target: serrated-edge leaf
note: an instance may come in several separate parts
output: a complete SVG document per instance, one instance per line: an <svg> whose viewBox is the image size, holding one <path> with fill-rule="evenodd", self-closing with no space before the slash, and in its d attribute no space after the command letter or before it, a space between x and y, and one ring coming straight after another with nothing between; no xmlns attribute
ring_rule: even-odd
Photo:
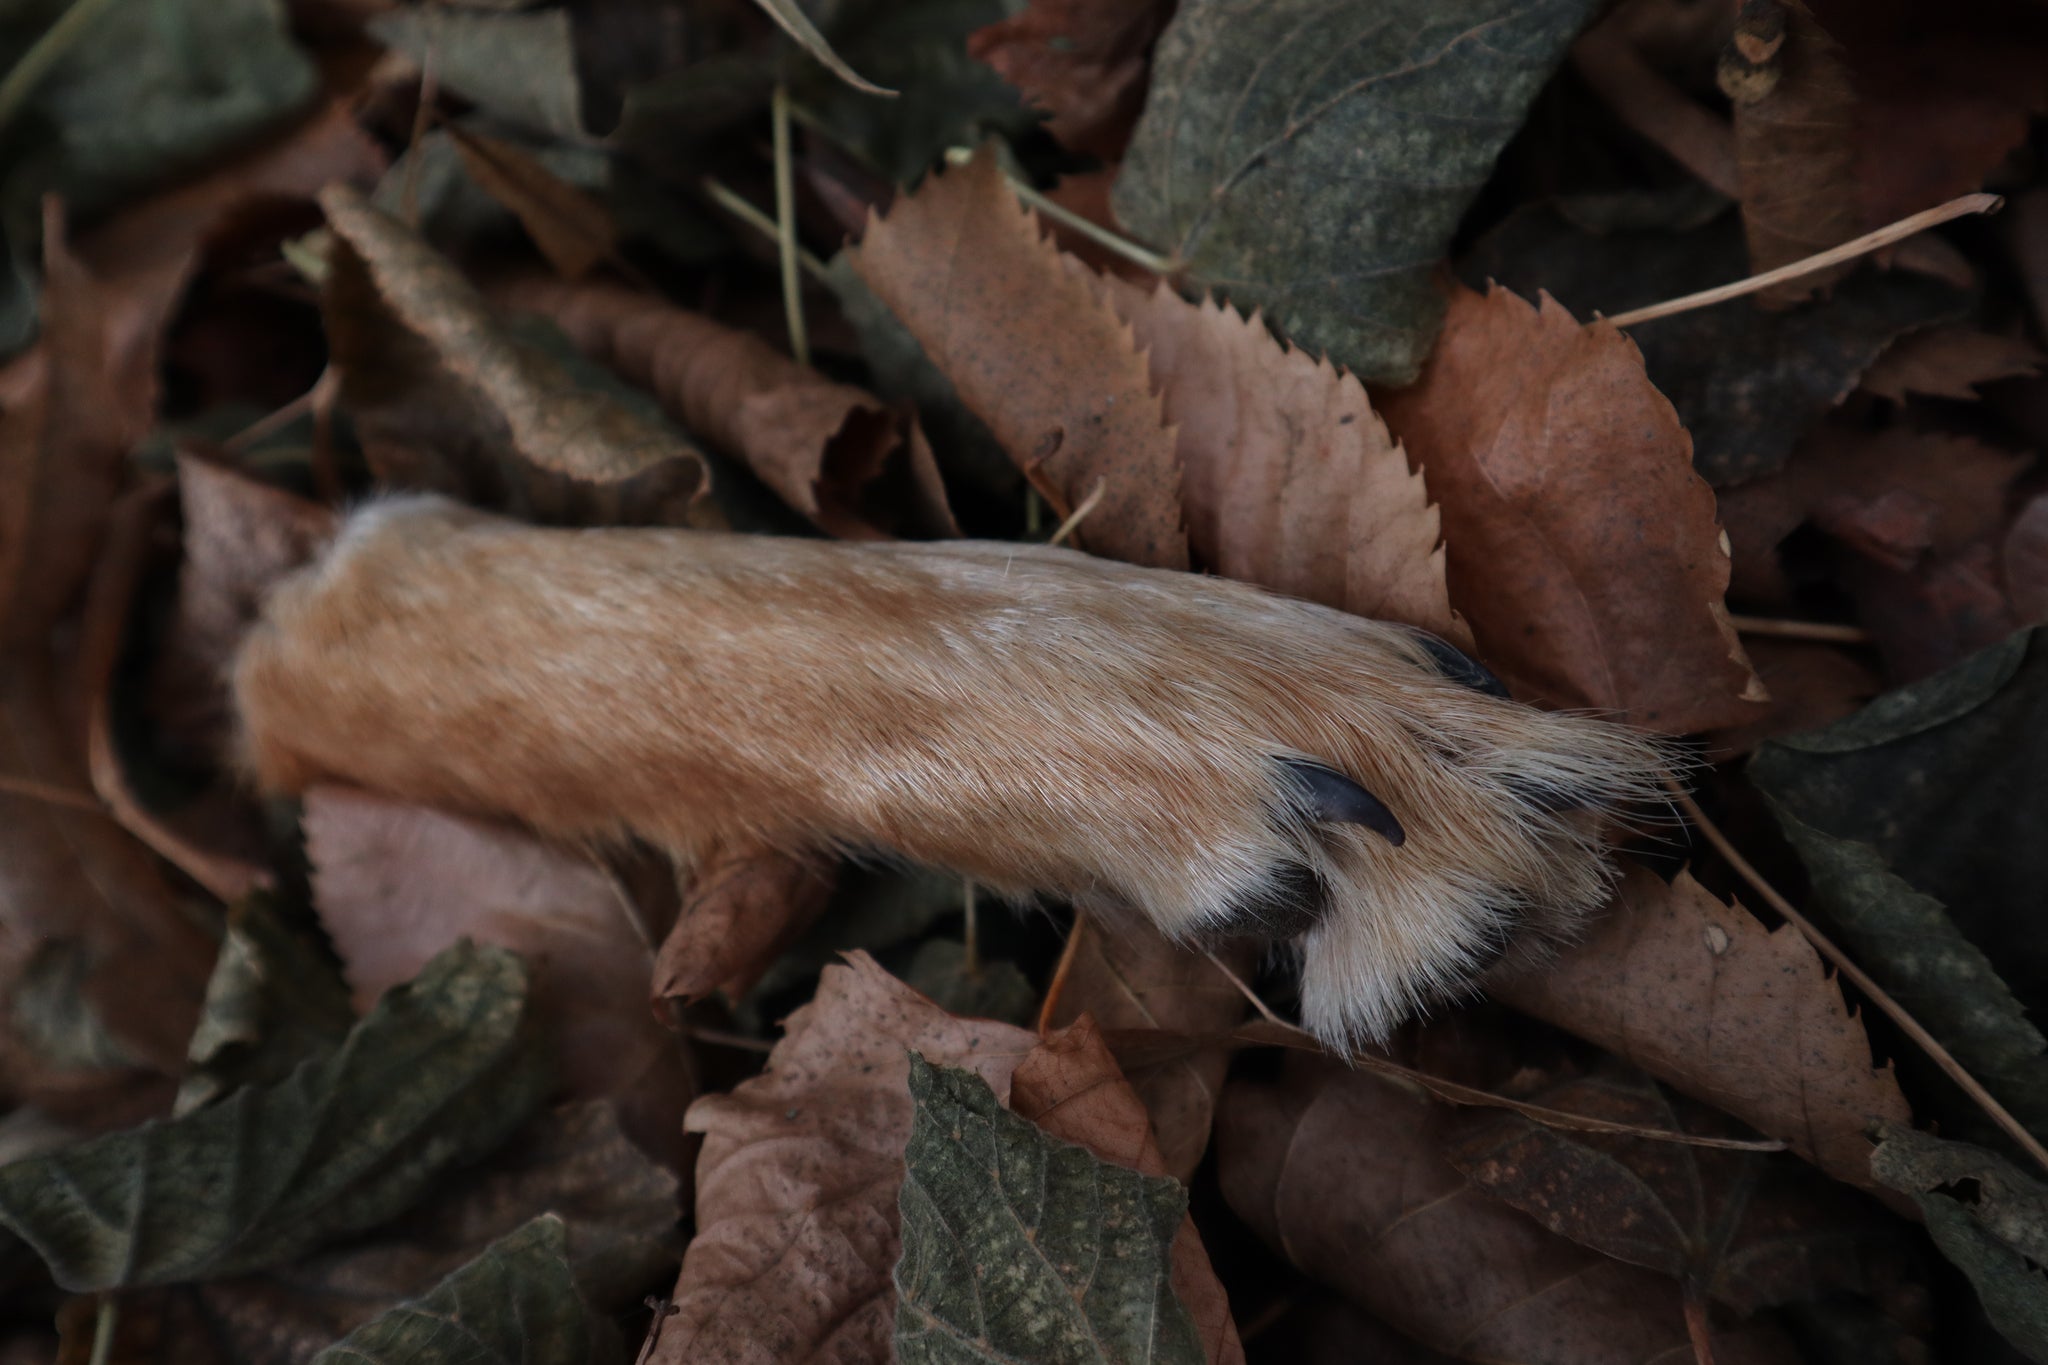
<svg viewBox="0 0 2048 1365"><path fill-rule="evenodd" d="M1151 91L1114 190L1115 213L1136 235L1168 248L1198 282L1259 308L1294 341L1375 382L1405 383L1414 377L1440 326L1444 308L1431 277L1459 220L1593 5L1589 0L1387 0L1368 6L1333 0L1285 0L1251 7L1225 0L1185 0L1158 43Z"/></svg>
<svg viewBox="0 0 2048 1365"><path fill-rule="evenodd" d="M895 1337L898 1358L907 1365L962 1361L1150 1362L1154 1365L1198 1365L1206 1359L1191 1317L1170 1286L1170 1250L1188 1206L1185 1190L1172 1178L1146 1176L1058 1139L1003 1108L985 1082L971 1072L934 1066L913 1051L909 1059L914 1118L901 1194L902 1250L894 1274L898 1297Z"/></svg>
<svg viewBox="0 0 2048 1365"><path fill-rule="evenodd" d="M376 1227L428 1194L441 1171L479 1158L498 1147L544 1099L550 1071L529 1027L527 968L510 952L463 942L439 954L411 984L392 989L332 1053L308 1061L275 1086L246 1086L219 1103L168 1121L156 1121L0 1168L0 1222L35 1247L61 1287L80 1293L246 1273L289 1260L327 1241Z"/></svg>
<svg viewBox="0 0 2048 1365"><path fill-rule="evenodd" d="M2008 1340L2036 1362L2048 1362L2048 1278L2040 1267L2048 1261L2048 1189L1994 1153L1964 1143L1942 1139L1894 1124L1884 1124L1870 1163L1873 1176L1884 1185L1911 1196L1925 1216L1929 1232L1942 1254L1968 1276L1991 1322Z"/></svg>
<svg viewBox="0 0 2048 1365"><path fill-rule="evenodd" d="M545 1213L498 1240L419 1299L386 1311L314 1357L314 1365L400 1365L586 1365L593 1357L589 1313L578 1292L568 1254L567 1229L561 1217Z"/></svg>
<svg viewBox="0 0 2048 1365"><path fill-rule="evenodd" d="M1887 866L1879 852L1865 843L1838 838L1803 822L1765 792L1770 808L1809 872L1815 899L1840 927L1861 964L2032 1131L2048 1134L2048 1042L2026 1017L2025 1009L1982 951L1961 933L1939 900L1919 892Z"/></svg>

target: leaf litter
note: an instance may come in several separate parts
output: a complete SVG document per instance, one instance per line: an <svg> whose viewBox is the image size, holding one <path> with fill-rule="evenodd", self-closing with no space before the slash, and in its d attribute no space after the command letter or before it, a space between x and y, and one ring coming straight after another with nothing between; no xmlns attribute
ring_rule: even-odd
<svg viewBox="0 0 2048 1365"><path fill-rule="evenodd" d="M2048 1359L2044 1073L2037 626L2048 610L2041 173L2027 121L2048 110L2048 23L2020 0L1676 6L1667 0L1114 4L287 6L249 0L179 16L82 1L0 23L0 236L0 999L0 1350L119 1360L501 1360L1278 1359L1311 1340L1403 1358L1540 1361ZM1342 1068L1290 1026L1292 964L1251 941L1182 945L1046 904L1018 912L940 872L735 843L679 867L641 847L557 847L487 816L329 786L276 802L243 778L226 672L274 584L318 553L345 507L386 487L424 489L555 525L659 524L838 537L1062 539L1096 556L1223 576L1437 633L1527 699L1655 729L1697 757L1677 818L1645 812L1607 909L1576 941L1489 973L1484 992ZM1618 327L1604 320L1786 264L1980 189L2015 200L1995 230L1958 222L1745 297Z"/></svg>

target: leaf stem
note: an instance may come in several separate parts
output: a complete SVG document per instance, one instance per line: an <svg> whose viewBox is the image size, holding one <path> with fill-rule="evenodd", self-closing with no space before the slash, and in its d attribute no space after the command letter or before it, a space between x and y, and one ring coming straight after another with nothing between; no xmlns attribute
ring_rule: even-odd
<svg viewBox="0 0 2048 1365"><path fill-rule="evenodd" d="M1106 494L1106 478L1098 478L1094 487L1079 506L1063 520L1047 543L1051 546L1060 546L1077 530L1085 518L1095 510Z"/></svg>
<svg viewBox="0 0 2048 1365"><path fill-rule="evenodd" d="M0 81L0 128L7 127L19 113L35 90L91 25L111 4L113 0L75 0L34 42Z"/></svg>
<svg viewBox="0 0 2048 1365"><path fill-rule="evenodd" d="M790 121L790 102L787 82L779 80L774 87L771 104L777 239L784 306L791 354L799 364L809 366L809 348L802 303L795 218L795 200Z"/></svg>
<svg viewBox="0 0 2048 1365"><path fill-rule="evenodd" d="M1655 319L1687 312L1767 289L1779 283L1811 274L1870 252L1959 217L1996 211L2005 201L1999 195L1981 193L1962 196L1806 258L1739 281L1607 317L1612 325L1624 328Z"/></svg>
<svg viewBox="0 0 2048 1365"><path fill-rule="evenodd" d="M88 1365L107 1365L111 1359L119 1324L119 1298L115 1291L107 1291L100 1294L95 1317L94 1335Z"/></svg>
<svg viewBox="0 0 2048 1365"><path fill-rule="evenodd" d="M1159 252L1112 231L1058 204L1005 170L1003 176L1009 187L1028 207L1078 233L1114 254L1156 275L1166 276L1175 273L1178 267L1173 260ZM948 165L962 166L975 155L974 149L953 146L946 151Z"/></svg>
<svg viewBox="0 0 2048 1365"><path fill-rule="evenodd" d="M1985 1112L2003 1132L2047 1171L2048 1151L1933 1036L1826 935L1768 883L1722 831L1675 782L1666 781L1676 806L1715 850L1770 908L1798 929L1816 949L1879 1008Z"/></svg>
<svg viewBox="0 0 2048 1365"><path fill-rule="evenodd" d="M975 882L970 878L963 878L963 908L964 922L963 935L964 953L963 974L971 978L978 978L981 970L979 954L977 899Z"/></svg>
<svg viewBox="0 0 2048 1365"><path fill-rule="evenodd" d="M58 785L43 782L30 778L0 774L0 794L22 797L95 814L106 814L105 808L98 800L89 794Z"/></svg>
<svg viewBox="0 0 2048 1365"><path fill-rule="evenodd" d="M1853 625L1792 620L1731 614L1728 619L1740 634L1855 645L1872 643L1875 637L1866 629Z"/></svg>
<svg viewBox="0 0 2048 1365"><path fill-rule="evenodd" d="M701 188L712 201L749 227L769 238L779 240L779 229L776 221L715 177L704 177L700 182ZM810 252L799 247L798 263L813 279L830 284L830 271L825 262Z"/></svg>

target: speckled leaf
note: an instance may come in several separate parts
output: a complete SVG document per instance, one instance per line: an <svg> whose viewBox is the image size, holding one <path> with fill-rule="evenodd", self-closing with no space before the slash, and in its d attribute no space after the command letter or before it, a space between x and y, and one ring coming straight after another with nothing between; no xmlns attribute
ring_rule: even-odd
<svg viewBox="0 0 2048 1365"><path fill-rule="evenodd" d="M2040 1268L2048 1262L2048 1188L1989 1151L1887 1124L1871 1159L1871 1171L1883 1184L1911 1195L1925 1216L1928 1230L1943 1254L1969 1277L1989 1318L2002 1334L2033 1361L2048 1361L2048 1278Z"/></svg>
<svg viewBox="0 0 2048 1365"><path fill-rule="evenodd" d="M511 953L462 943L438 956L411 984L392 990L334 1051L304 1064L278 1085L243 1087L226 1100L168 1122L157 1121L0 1168L0 1223L37 1248L60 1286L79 1293L240 1273L284 1262L322 1243L382 1224L430 1192L442 1172L493 1151L530 1114L546 1093L549 1069L531 1042L525 965Z"/></svg>
<svg viewBox="0 0 2048 1365"><path fill-rule="evenodd" d="M985 1082L970 1072L933 1066L913 1053L909 1083L916 1110L900 1198L903 1249L894 1274L899 1301L894 1335L898 1359L911 1365L933 1362L1125 1362L1198 1365L1206 1359L1193 1323L1169 1284L1171 1247L1186 1211L1186 1192L1172 1178L1145 1176L1062 1141L1003 1108Z"/></svg>
<svg viewBox="0 0 2048 1365"><path fill-rule="evenodd" d="M1825 729L1772 741L1752 760L1748 775L1799 819L1831 835L1870 844L1905 882L1944 904L1962 932L1981 948L2022 999L2035 999L2048 982L2048 940L2038 930L2041 887L2048 882L2047 800L2040 774L2048 768L2048 632L2025 630L1917 684L1880 696L1860 712Z"/></svg>
<svg viewBox="0 0 2048 1365"><path fill-rule="evenodd" d="M1899 878L1869 845L1824 834L1773 802L1773 813L1808 869L1815 903L1831 917L1858 961L2031 1131L2048 1134L2048 1045L1985 954L1961 933L1941 903Z"/></svg>
<svg viewBox="0 0 2048 1365"><path fill-rule="evenodd" d="M542 1215L498 1241L416 1301L390 1309L315 1357L315 1365L583 1365L595 1359L588 1312L578 1294L569 1258L566 1225L555 1215Z"/></svg>
<svg viewBox="0 0 2048 1365"><path fill-rule="evenodd" d="M1586 0L1296 0L1250 6L1225 0L1187 0L1159 40L1150 95L1115 189L1115 213L1130 229L1184 261L1194 282L1213 287L1247 310L1256 306L1295 343L1350 368L1365 381L1405 382L1414 376L1435 338L1444 307L1430 276L1463 213L1566 46L1596 6Z"/></svg>

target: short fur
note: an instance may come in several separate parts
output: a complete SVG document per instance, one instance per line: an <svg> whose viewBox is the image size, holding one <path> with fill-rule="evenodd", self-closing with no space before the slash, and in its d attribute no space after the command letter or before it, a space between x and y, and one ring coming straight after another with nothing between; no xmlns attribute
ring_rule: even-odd
<svg viewBox="0 0 2048 1365"><path fill-rule="evenodd" d="M432 498L404 496L357 510L322 560L278 585L233 675L249 765L264 784L289 791L332 777L446 807L511 815L556 838L603 842L637 834L688 860L718 841L886 852L956 870L1012 895L1054 891L1094 911L1143 914L1168 935L1301 930L1305 1024L1339 1047L1383 1036L1406 1015L1463 983L1518 930L1563 937L1605 894L1604 813L1653 795L1662 760L1656 745L1617 725L1528 708L1492 695L1427 636L1215 578L1142 569L1058 549L1001 543L849 544L684 531L535 529ZM1405 843L1360 825L1323 823L1288 759L1325 765L1361 784L1393 813Z"/></svg>

